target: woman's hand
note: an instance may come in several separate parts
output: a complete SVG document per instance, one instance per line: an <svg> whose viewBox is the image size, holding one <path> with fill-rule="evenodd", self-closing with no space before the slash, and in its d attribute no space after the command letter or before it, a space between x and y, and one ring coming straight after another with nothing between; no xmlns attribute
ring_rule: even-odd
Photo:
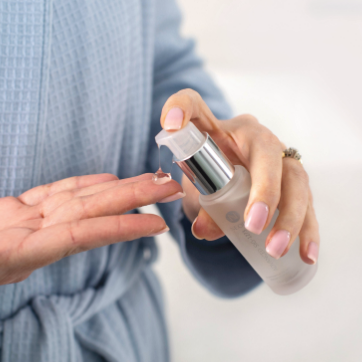
<svg viewBox="0 0 362 362"><path fill-rule="evenodd" d="M299 234L300 240L300 255L305 263L314 264L318 259L319 239L318 225L313 207L312 195L309 187L308 176L303 167L299 162L291 158L282 158L282 154L285 147L272 132L262 125L252 115L243 115L224 121L218 121L197 92L189 89L185 89L171 96L165 104L162 111L161 120L162 127L167 130L176 130L182 128L191 120L200 130L208 132L233 164L243 165L251 174L252 186L248 203L244 216L246 229L254 233L259 234L268 226L277 207L279 208L279 215L274 226L266 239L267 252L277 259L287 253L291 245ZM198 191L184 175L183 180L183 187L187 195L183 200L184 212L193 223L192 230L195 237L201 239L212 240L222 237L223 233L210 217L200 206L198 200Z"/></svg>
<svg viewBox="0 0 362 362"><path fill-rule="evenodd" d="M138 214L121 215L137 207L155 203L172 201L184 196L181 186L176 181L171 181L163 185L154 185L151 174L145 174L137 177L121 180L111 174L101 174L69 178L50 184L37 187L26 192L17 198L13 197L7 197L0 199L0 284L14 283L24 280L36 269L52 263L73 254L121 241L127 241L146 236L154 236L169 230L163 219L156 215Z"/></svg>

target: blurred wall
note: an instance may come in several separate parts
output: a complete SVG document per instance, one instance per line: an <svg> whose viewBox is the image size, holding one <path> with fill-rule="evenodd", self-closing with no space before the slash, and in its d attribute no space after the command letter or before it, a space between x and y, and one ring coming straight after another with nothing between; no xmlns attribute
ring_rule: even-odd
<svg viewBox="0 0 362 362"><path fill-rule="evenodd" d="M361 117L362 74L361 70L362 58L362 0L356 0L192 0L179 0L185 16L184 27L184 34L195 36L198 41L199 52L207 61L210 67L224 68L252 72L314 72L320 76L338 101L348 109L350 114L357 112Z"/></svg>

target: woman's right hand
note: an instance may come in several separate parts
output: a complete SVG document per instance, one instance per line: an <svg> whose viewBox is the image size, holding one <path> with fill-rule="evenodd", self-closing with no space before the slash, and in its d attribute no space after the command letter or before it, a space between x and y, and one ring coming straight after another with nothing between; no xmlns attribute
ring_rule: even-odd
<svg viewBox="0 0 362 362"><path fill-rule="evenodd" d="M25 279L36 269L55 262L67 256L95 248L122 241L127 241L146 236L154 236L169 230L165 222L160 216L146 214L123 214L128 211L142 206L159 202L167 202L175 200L184 196L182 188L177 182L171 181L162 185L153 184L151 173L132 178L120 180L114 175L106 174L101 174L68 178L51 184L36 187L17 197L6 197L0 199L0 285L19 282Z"/></svg>

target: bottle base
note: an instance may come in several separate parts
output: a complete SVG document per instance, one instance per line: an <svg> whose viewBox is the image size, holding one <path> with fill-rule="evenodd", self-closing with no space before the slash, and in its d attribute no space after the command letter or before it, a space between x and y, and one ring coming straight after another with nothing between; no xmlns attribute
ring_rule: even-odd
<svg viewBox="0 0 362 362"><path fill-rule="evenodd" d="M307 273L305 270L299 274L289 282L285 284L273 286L268 285L272 290L275 293L279 295L289 295L295 293L300 290L304 287L312 280L316 273L318 268L318 264L314 264L316 265L308 266L309 269Z"/></svg>

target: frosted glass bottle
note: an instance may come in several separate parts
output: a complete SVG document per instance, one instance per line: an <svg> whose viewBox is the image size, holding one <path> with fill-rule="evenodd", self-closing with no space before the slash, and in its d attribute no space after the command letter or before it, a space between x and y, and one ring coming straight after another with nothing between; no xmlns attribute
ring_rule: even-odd
<svg viewBox="0 0 362 362"><path fill-rule="evenodd" d="M287 254L277 260L270 256L265 249L265 244L266 238L273 226L279 213L277 209L268 227L259 235L254 234L248 231L244 225L244 212L248 201L251 184L250 174L244 167L237 165L235 168L235 173L230 182L221 189L209 195L200 195L199 200L201 205L255 270L274 292L281 295L291 294L303 288L313 277L317 270L317 265L308 265L301 260L299 252L299 238L295 240Z"/></svg>
<svg viewBox="0 0 362 362"><path fill-rule="evenodd" d="M266 252L265 241L279 214L277 209L269 225L260 235L253 234L244 228L244 213L248 200L251 187L251 178L247 170L241 166L234 166L207 133L201 133L193 123L189 122L185 127L175 132L169 132L162 130L155 138L159 146L167 146L173 153L175 162L194 185L200 192L199 200L201 205L222 230L255 270L275 293L283 295L290 294L299 290L309 283L317 271L317 265L308 265L301 260L299 252L299 238L295 240L290 249L284 256L277 260L273 258Z"/></svg>

